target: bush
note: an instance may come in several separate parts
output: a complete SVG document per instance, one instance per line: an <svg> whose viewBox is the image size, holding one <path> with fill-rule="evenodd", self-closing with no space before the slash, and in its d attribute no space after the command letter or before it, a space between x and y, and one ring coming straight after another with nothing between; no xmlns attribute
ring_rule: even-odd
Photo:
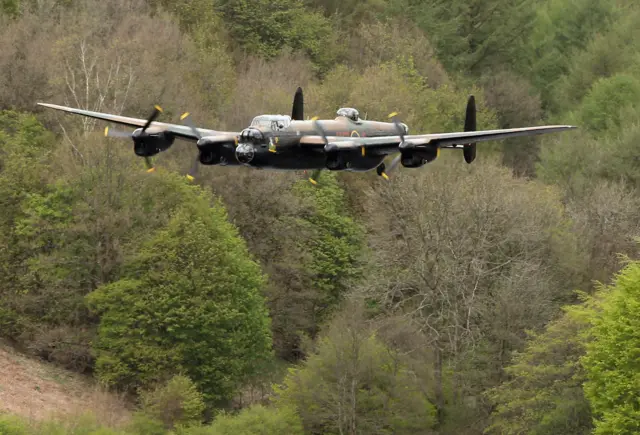
<svg viewBox="0 0 640 435"><path fill-rule="evenodd" d="M196 386L187 376L181 375L176 375L164 385L160 386L153 390L143 393L142 400L143 412L151 417L155 420L162 422L165 428L171 429L178 425L187 425L200 422L205 407L201 393L197 390Z"/></svg>

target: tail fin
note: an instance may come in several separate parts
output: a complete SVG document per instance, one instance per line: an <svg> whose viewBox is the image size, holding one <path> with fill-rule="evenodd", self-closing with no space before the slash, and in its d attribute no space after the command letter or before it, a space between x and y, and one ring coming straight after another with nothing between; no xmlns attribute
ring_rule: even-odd
<svg viewBox="0 0 640 435"><path fill-rule="evenodd" d="M465 132L470 131L476 131L477 128L476 123L476 110L475 99L473 95L469 97L466 110L464 129ZM465 144L463 149L463 153L465 161L469 164L475 160L476 156L476 143L472 143L470 144Z"/></svg>
<svg viewBox="0 0 640 435"><path fill-rule="evenodd" d="M292 120L304 120L304 105L303 92L301 87L298 87L294 96L292 111L292 117L291 115Z"/></svg>

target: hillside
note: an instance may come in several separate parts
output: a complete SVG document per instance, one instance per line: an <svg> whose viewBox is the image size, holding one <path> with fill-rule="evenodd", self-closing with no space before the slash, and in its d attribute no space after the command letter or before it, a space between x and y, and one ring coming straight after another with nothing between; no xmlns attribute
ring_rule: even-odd
<svg viewBox="0 0 640 435"><path fill-rule="evenodd" d="M125 407L125 402L113 394L101 390L92 379L21 354L0 341L0 414L8 413L22 417L28 420L39 421L60 418L69 420L90 412L105 425L118 426L130 420L130 411Z"/></svg>
<svg viewBox="0 0 640 435"><path fill-rule="evenodd" d="M101 433L244 434L265 426L265 433L311 434L434 435L639 433L636 333L639 276L640 237L640 5L627 0L118 0L4 0L0 4L0 336L28 350L24 355L2 352L2 405L8 414L46 421L49 412L71 412L119 392L131 398L131 419L122 430L115 428L121 405L96 406ZM160 104L158 121L182 124L185 111L196 125L222 131L241 131L259 114L290 114L296 88L304 89L304 117L334 118L339 107L354 107L366 120L385 120L395 111L412 134L462 131L469 95L475 96L478 130L569 123L579 128L550 135L477 143L477 160L468 165L457 150L445 150L420 168L397 166L388 181L373 172L323 171L317 186L301 171L269 171L240 166L200 165L195 180L185 178L197 154L193 143L181 140L151 158L156 170L150 173L126 134L104 137L107 123L44 108L37 101L145 119ZM92 393L98 381L110 393Z"/></svg>

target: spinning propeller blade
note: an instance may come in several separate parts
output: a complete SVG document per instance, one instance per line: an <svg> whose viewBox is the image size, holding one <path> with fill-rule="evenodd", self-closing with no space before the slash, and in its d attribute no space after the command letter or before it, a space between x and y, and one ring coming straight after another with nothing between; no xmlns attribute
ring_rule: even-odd
<svg viewBox="0 0 640 435"><path fill-rule="evenodd" d="M190 118L190 112L185 112L180 118L187 126L191 128L195 135L199 141L202 137L201 135L193 123ZM199 167L200 155L201 153L199 149L196 157L186 177L191 181L195 179Z"/></svg>
<svg viewBox="0 0 640 435"><path fill-rule="evenodd" d="M108 125L104 131L105 137L124 138L133 138L133 133L116 130L109 129ZM158 105L154 105L154 110L149 117L146 122L141 131L144 132L151 124L164 110ZM152 172L156 170L152 163L150 157L146 156L145 159L145 163L147 167L147 172Z"/></svg>
<svg viewBox="0 0 640 435"><path fill-rule="evenodd" d="M387 169L385 164L381 163L376 169L378 175L383 177L385 180L389 180L388 174L397 166L401 158L401 154L398 154L392 161ZM397 132L400 137L402 142L404 142L405 131L400 122L397 112L393 112L387 116L390 118L394 124L396 128Z"/></svg>
<svg viewBox="0 0 640 435"><path fill-rule="evenodd" d="M132 136L132 133L123 131L115 130L110 130L108 126L106 127L105 128L104 133L105 137L129 138L133 137Z"/></svg>
<svg viewBox="0 0 640 435"><path fill-rule="evenodd" d="M311 120L315 130L320 133L322 138L326 146L328 144L328 140L325 132L318 121L318 117L314 116ZM309 180L312 184L317 185L321 174L322 169L316 169L312 174Z"/></svg>

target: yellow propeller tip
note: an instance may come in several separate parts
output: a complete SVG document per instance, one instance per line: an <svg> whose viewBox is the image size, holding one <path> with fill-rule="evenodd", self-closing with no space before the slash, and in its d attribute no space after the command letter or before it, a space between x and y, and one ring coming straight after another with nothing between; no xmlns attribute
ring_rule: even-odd
<svg viewBox="0 0 640 435"><path fill-rule="evenodd" d="M183 120L191 114L188 112L186 112L180 116L180 120Z"/></svg>
<svg viewBox="0 0 640 435"><path fill-rule="evenodd" d="M365 146L361 147L361 152L362 156L365 156L365 147L363 147Z"/></svg>
<svg viewBox="0 0 640 435"><path fill-rule="evenodd" d="M146 171L147 173L151 173L155 171L155 169L157 168L153 167L151 168Z"/></svg>
<svg viewBox="0 0 640 435"><path fill-rule="evenodd" d="M317 181L311 178L309 178L309 180L312 184L317 185Z"/></svg>
<svg viewBox="0 0 640 435"><path fill-rule="evenodd" d="M104 132L104 136L106 137L108 136L108 132L109 128L108 125L106 128L105 126Z"/></svg>
<svg viewBox="0 0 640 435"><path fill-rule="evenodd" d="M389 180L389 176L385 173L384 172L380 175L386 180Z"/></svg>
<svg viewBox="0 0 640 435"><path fill-rule="evenodd" d="M154 106L156 110L160 111L158 112L163 112L163 109L158 105L156 105Z"/></svg>
<svg viewBox="0 0 640 435"><path fill-rule="evenodd" d="M186 177L189 181L193 181L195 179L194 177L190 175L186 175Z"/></svg>
<svg viewBox="0 0 640 435"><path fill-rule="evenodd" d="M398 115L398 112L393 112L389 114L388 117L388 118L392 118Z"/></svg>
<svg viewBox="0 0 640 435"><path fill-rule="evenodd" d="M315 116L310 119L313 121L314 121L318 119L318 116Z"/></svg>

